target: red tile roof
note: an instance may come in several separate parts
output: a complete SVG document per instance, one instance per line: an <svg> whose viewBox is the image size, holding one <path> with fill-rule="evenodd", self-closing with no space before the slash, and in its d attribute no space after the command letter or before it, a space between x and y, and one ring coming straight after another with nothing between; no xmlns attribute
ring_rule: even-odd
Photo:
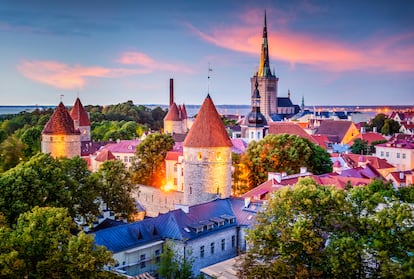
<svg viewBox="0 0 414 279"><path fill-rule="evenodd" d="M328 143L333 143L329 140L328 136L324 135L311 135L312 138L317 141L319 145L325 149L328 149Z"/></svg>
<svg viewBox="0 0 414 279"><path fill-rule="evenodd" d="M184 147L233 147L232 143L227 133L219 115L213 102L209 94L205 99L191 128L184 142Z"/></svg>
<svg viewBox="0 0 414 279"><path fill-rule="evenodd" d="M164 120L175 121L181 121L179 110L175 102L170 106L170 107L168 112L164 119Z"/></svg>
<svg viewBox="0 0 414 279"><path fill-rule="evenodd" d="M379 169L383 169L394 168L394 166L389 163L388 163L386 159L382 159L375 156L364 155L364 156L366 160L364 163L370 163L374 168ZM361 155L357 154L341 154L342 157L347 164L351 167L357 167Z"/></svg>
<svg viewBox="0 0 414 279"><path fill-rule="evenodd" d="M168 151L166 155L166 156L165 160L172 161L178 161L179 156L182 156L183 154L183 152L181 151Z"/></svg>
<svg viewBox="0 0 414 279"><path fill-rule="evenodd" d="M316 144L318 144L318 142L311 136L300 126L299 125L294 123L295 122L271 122L269 126L269 134L290 134L298 136L307 139L312 142Z"/></svg>
<svg viewBox="0 0 414 279"><path fill-rule="evenodd" d="M89 126L91 125L90 120L88 114L85 110L79 98L77 98L73 107L70 112L70 115L74 121L78 120L79 122L78 126Z"/></svg>
<svg viewBox="0 0 414 279"><path fill-rule="evenodd" d="M108 160L114 160L116 159L112 152L106 149L101 150L95 159L95 161L102 162L104 162Z"/></svg>
<svg viewBox="0 0 414 279"><path fill-rule="evenodd" d="M139 140L120 140L120 141L112 143L110 143L104 146L103 149L106 149L112 152L113 153L127 153L134 154L136 151L136 147L142 142Z"/></svg>
<svg viewBox="0 0 414 279"><path fill-rule="evenodd" d="M74 123L65 106L61 101L57 107L49 120L46 124L41 134L60 135L71 135L80 134L79 130L75 129Z"/></svg>
<svg viewBox="0 0 414 279"><path fill-rule="evenodd" d="M346 144L348 144L351 146L353 145L354 141L358 138L364 141L367 141L369 145L373 142L376 141L382 141L387 139L379 133L369 132L361 134L360 134L355 137L350 141Z"/></svg>

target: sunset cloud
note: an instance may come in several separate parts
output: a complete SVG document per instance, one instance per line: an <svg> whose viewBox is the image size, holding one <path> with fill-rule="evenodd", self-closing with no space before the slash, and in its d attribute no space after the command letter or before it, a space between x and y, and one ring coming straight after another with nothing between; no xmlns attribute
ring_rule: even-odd
<svg viewBox="0 0 414 279"><path fill-rule="evenodd" d="M165 61L156 60L145 54L140 52L134 51L129 52L124 52L121 56L117 61L117 62L124 65L131 65L138 66L151 72L156 71L161 71L180 72L189 74L193 72L192 69L185 65L168 63L164 62Z"/></svg>
<svg viewBox="0 0 414 279"><path fill-rule="evenodd" d="M165 71L191 73L191 69L186 66L164 63L155 60L144 53L136 52L126 52L116 61L125 66L131 66L128 68L122 67L114 68L95 66L71 65L56 61L26 60L22 61L17 67L18 71L24 76L32 80L52 86L59 89L79 89L84 87L88 78L116 78L134 75L149 74L155 71Z"/></svg>
<svg viewBox="0 0 414 279"><path fill-rule="evenodd" d="M86 79L93 77L113 78L126 76L145 73L145 71L136 69L109 68L101 67L88 67L80 65L75 65L71 66L64 63L53 61L25 60L17 66L17 69L26 77L35 81L46 84L61 89L76 89L83 88L86 82Z"/></svg>
<svg viewBox="0 0 414 279"><path fill-rule="evenodd" d="M317 35L294 32L284 27L279 30L269 30L268 34L269 40L270 54L273 59L281 60L289 63L293 66L297 64L304 64L320 70L335 71L353 71L357 70L381 72L409 72L414 71L414 60L410 58L414 56L414 33L398 34L391 37L377 36L362 42L348 43L343 41L326 38ZM261 30L256 26L263 26L263 22L256 22L252 28L252 18L259 18L251 15L255 11L249 11L247 15L240 15L241 23L236 26L218 27L208 32L202 31L191 25L187 25L193 33L203 40L220 47L259 56L262 41ZM287 26L294 17L293 15L285 15L280 21L278 25ZM268 29L270 24L268 20Z"/></svg>

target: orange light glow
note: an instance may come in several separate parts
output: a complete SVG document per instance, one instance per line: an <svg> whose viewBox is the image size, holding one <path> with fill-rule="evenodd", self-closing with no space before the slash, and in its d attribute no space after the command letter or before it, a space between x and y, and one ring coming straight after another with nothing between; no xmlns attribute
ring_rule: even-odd
<svg viewBox="0 0 414 279"><path fill-rule="evenodd" d="M167 184L161 187L161 190L165 192L167 192L175 189L174 188L174 187L171 182L168 182Z"/></svg>

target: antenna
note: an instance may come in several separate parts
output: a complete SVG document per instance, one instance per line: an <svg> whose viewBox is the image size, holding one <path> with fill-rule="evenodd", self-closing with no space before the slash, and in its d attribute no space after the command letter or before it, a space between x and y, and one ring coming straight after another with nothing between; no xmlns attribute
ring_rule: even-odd
<svg viewBox="0 0 414 279"><path fill-rule="evenodd" d="M209 95L210 91L209 93L210 83L210 72L211 72L213 71L211 65L209 61L208 66L208 92L207 92Z"/></svg>

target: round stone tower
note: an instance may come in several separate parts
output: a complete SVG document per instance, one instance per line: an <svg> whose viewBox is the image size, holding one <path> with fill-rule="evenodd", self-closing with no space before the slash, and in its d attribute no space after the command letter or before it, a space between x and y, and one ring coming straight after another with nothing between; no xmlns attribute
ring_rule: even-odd
<svg viewBox="0 0 414 279"><path fill-rule="evenodd" d="M197 116L183 144L184 166L184 204L188 205L192 205L208 201L217 197L226 198L231 195L231 170L232 162L231 157L232 143L219 116L210 96L208 95L203 103Z"/></svg>
<svg viewBox="0 0 414 279"><path fill-rule="evenodd" d="M91 139L91 125L88 113L87 113L82 104L79 98L77 98L73 107L70 112L70 115L73 120L75 129L79 129L81 136L81 141L84 142L89 142Z"/></svg>
<svg viewBox="0 0 414 279"><path fill-rule="evenodd" d="M43 153L50 153L54 157L65 157L70 158L81 155L81 140L80 133L79 129L75 129L74 123L65 106L60 101L60 103L45 126L42 132L42 136L41 149Z"/></svg>

